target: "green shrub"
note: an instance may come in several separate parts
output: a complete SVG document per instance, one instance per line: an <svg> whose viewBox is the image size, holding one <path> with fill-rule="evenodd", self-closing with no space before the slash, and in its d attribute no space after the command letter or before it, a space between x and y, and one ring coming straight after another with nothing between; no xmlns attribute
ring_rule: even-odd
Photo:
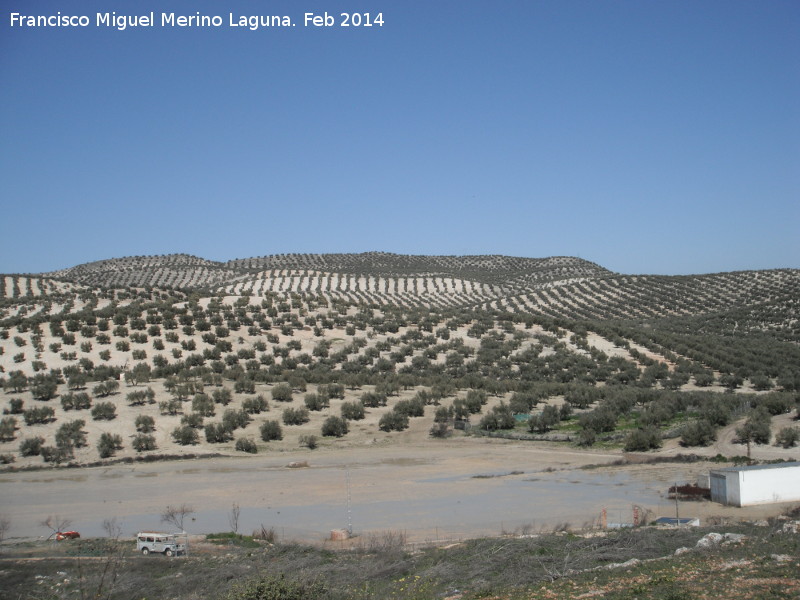
<svg viewBox="0 0 800 600"><path fill-rule="evenodd" d="M0 420L0 442L4 442L13 441L15 438L15 434L17 426L17 419L14 417L5 417Z"/></svg>
<svg viewBox="0 0 800 600"><path fill-rule="evenodd" d="M365 407L374 408L386 406L387 402L387 398L386 394L381 394L373 392L365 392L361 397L361 402Z"/></svg>
<svg viewBox="0 0 800 600"><path fill-rule="evenodd" d="M198 429L202 428L204 424L204 418L202 414L196 413L188 413L190 414L183 415L180 421L182 425L186 425L193 428Z"/></svg>
<svg viewBox="0 0 800 600"><path fill-rule="evenodd" d="M92 393L96 396L105 397L118 391L119 389L119 382L115 380L107 380L109 381L100 382L93 388Z"/></svg>
<svg viewBox="0 0 800 600"><path fill-rule="evenodd" d="M577 444L584 447L590 447L594 445L596 441L596 432L592 429L581 429L578 435Z"/></svg>
<svg viewBox="0 0 800 600"><path fill-rule="evenodd" d="M245 428L249 423L251 419L247 411L241 410L228 409L224 411L222 418L222 423L227 430L231 432L239 428Z"/></svg>
<svg viewBox="0 0 800 600"><path fill-rule="evenodd" d="M56 445L60 448L80 448L86 446L86 434L82 429L85 425L85 420L79 419L62 424L56 432L55 437Z"/></svg>
<svg viewBox="0 0 800 600"><path fill-rule="evenodd" d="M116 408L114 404L109 402L102 402L94 405L91 411L91 415L94 420L112 420L116 418Z"/></svg>
<svg viewBox="0 0 800 600"><path fill-rule="evenodd" d="M55 419L55 412L53 408L48 406L43 406L41 407L35 407L24 411L23 416L26 425L41 424L47 423Z"/></svg>
<svg viewBox="0 0 800 600"><path fill-rule="evenodd" d="M704 419L698 420L684 425L681 431L681 444L684 446L707 446L716 440L716 429L712 423Z"/></svg>
<svg viewBox="0 0 800 600"><path fill-rule="evenodd" d="M65 411L87 409L92 406L92 400L88 393L84 392L70 392L61 395L61 399L60 399L62 407Z"/></svg>
<svg viewBox="0 0 800 600"><path fill-rule="evenodd" d="M197 430L187 425L182 425L175 428L171 434L174 441L181 445L193 445L198 443L199 437Z"/></svg>
<svg viewBox="0 0 800 600"><path fill-rule="evenodd" d="M226 388L221 388L212 392L212 398L216 404L221 404L225 406L231 402L232 398L232 394L230 390Z"/></svg>
<svg viewBox="0 0 800 600"><path fill-rule="evenodd" d="M394 412L405 415L408 417L420 417L424 415L425 404L418 398L413 398L409 400L401 400L396 403L393 409Z"/></svg>
<svg viewBox="0 0 800 600"><path fill-rule="evenodd" d="M235 584L221 600L302 600L321 599L327 597L327 592L323 584L313 583L306 583L287 579L283 576L263 575L253 579L240 583Z"/></svg>
<svg viewBox="0 0 800 600"><path fill-rule="evenodd" d="M282 430L279 421L273 420L263 422L260 428L261 437L263 441L282 440Z"/></svg>
<svg viewBox="0 0 800 600"><path fill-rule="evenodd" d="M299 444L302 446L312 450L318 447L318 441L316 435L304 435L299 438Z"/></svg>
<svg viewBox="0 0 800 600"><path fill-rule="evenodd" d="M255 394L255 382L248 377L241 377L236 380L234 387L234 391L237 393Z"/></svg>
<svg viewBox="0 0 800 600"><path fill-rule="evenodd" d="M290 386L286 383L282 383L275 386L271 391L271 393L273 400L281 402L292 402L292 390Z"/></svg>
<svg viewBox="0 0 800 600"><path fill-rule="evenodd" d="M200 393L195 395L192 401L192 410L196 413L206 417L214 416L215 412L215 404L211 397L204 393Z"/></svg>
<svg viewBox="0 0 800 600"><path fill-rule="evenodd" d="M704 400L701 404L699 413L700 419L705 421L714 426L724 426L729 423L732 415L732 407L730 402L723 398L715 397Z"/></svg>
<svg viewBox="0 0 800 600"><path fill-rule="evenodd" d="M237 439L235 446L235 450L255 454L259 451L258 450L257 445L254 440L247 438L242 437Z"/></svg>
<svg viewBox="0 0 800 600"><path fill-rule="evenodd" d="M704 370L694 374L695 384L699 387L708 387L712 385L715 381L715 377L712 371L708 370Z"/></svg>
<svg viewBox="0 0 800 600"><path fill-rule="evenodd" d="M470 414L476 414L480 412L487 401L487 397L485 392L477 390L470 390L464 400L464 404L467 408Z"/></svg>
<svg viewBox="0 0 800 600"><path fill-rule="evenodd" d="M365 418L365 409L363 404L357 400L352 402L344 402L341 406L341 415L343 419L352 420L361 420Z"/></svg>
<svg viewBox="0 0 800 600"><path fill-rule="evenodd" d="M489 431L514 429L516 421L508 405L502 403L496 406L486 415L482 418L479 424L480 429Z"/></svg>
<svg viewBox="0 0 800 600"><path fill-rule="evenodd" d="M796 427L785 427L780 430L776 436L776 445L782 446L784 448L790 448L796 446L798 441L800 441L800 430Z"/></svg>
<svg viewBox="0 0 800 600"><path fill-rule="evenodd" d="M20 454L23 456L38 456L40 453L45 441L43 437L39 436L27 438L21 441L19 448Z"/></svg>
<svg viewBox="0 0 800 600"><path fill-rule="evenodd" d="M176 399L171 399L173 400L159 402L159 412L163 415L171 415L173 416L182 413L182 404L180 400Z"/></svg>
<svg viewBox="0 0 800 600"><path fill-rule="evenodd" d="M282 419L284 424L289 425L300 425L309 421L309 411L305 408L288 408L283 411Z"/></svg>
<svg viewBox="0 0 800 600"><path fill-rule="evenodd" d="M610 408L601 406L587 413L582 414L579 418L579 423L583 429L593 429L595 433L612 432L616 428L617 418L617 414Z"/></svg>
<svg viewBox="0 0 800 600"><path fill-rule="evenodd" d="M761 391L765 391L773 388L773 384L772 380L767 376L762 374L758 374L750 377L751 383L756 390Z"/></svg>
<svg viewBox="0 0 800 600"><path fill-rule="evenodd" d="M662 440L659 430L653 427L649 427L642 429L638 429L629 433L625 440L624 449L627 452L637 452L660 448L662 444Z"/></svg>
<svg viewBox="0 0 800 600"><path fill-rule="evenodd" d="M408 428L409 424L409 419L407 415L393 411L392 411L382 416L379 422L379 429L387 432L394 431L402 431Z"/></svg>
<svg viewBox="0 0 800 600"><path fill-rule="evenodd" d="M343 399L345 395L345 388L343 384L333 383L326 386L320 386L318 389L318 393L323 393L330 398L334 398Z"/></svg>
<svg viewBox="0 0 800 600"><path fill-rule="evenodd" d="M44 462L58 464L74 458L73 448L69 447L43 446L40 452Z"/></svg>
<svg viewBox="0 0 800 600"><path fill-rule="evenodd" d="M263 395L260 394L254 398L246 398L242 403L242 410L249 414L258 414L269 410L268 402Z"/></svg>
<svg viewBox="0 0 800 600"><path fill-rule="evenodd" d="M85 388L87 380L86 374L81 372L76 372L69 376L68 383L69 389L76 390Z"/></svg>
<svg viewBox="0 0 800 600"><path fill-rule="evenodd" d="M154 436L150 435L142 434L137 434L133 439L132 443L132 447L138 452L150 451L157 449L156 441Z"/></svg>
<svg viewBox="0 0 800 600"><path fill-rule="evenodd" d="M758 405L763 407L767 410L769 414L773 416L788 413L795 407L795 399L794 394L782 393L771 393L758 397Z"/></svg>
<svg viewBox="0 0 800 600"><path fill-rule="evenodd" d="M223 443L233 439L232 430L228 430L222 423L211 423L206 425L204 430L207 443Z"/></svg>
<svg viewBox="0 0 800 600"><path fill-rule="evenodd" d="M305 406L311 411L320 411L330 406L329 398L325 395L314 393L305 394L304 400Z"/></svg>
<svg viewBox="0 0 800 600"><path fill-rule="evenodd" d="M135 420L135 426L137 431L143 433L149 433L155 430L155 421L153 417L148 415L138 415Z"/></svg>
<svg viewBox="0 0 800 600"><path fill-rule="evenodd" d="M736 429L736 438L741 443L769 444L771 437L771 420L768 410L764 407L758 407L751 415L742 426Z"/></svg>
<svg viewBox="0 0 800 600"><path fill-rule="evenodd" d="M31 391L33 398L41 400L48 400L56 396L58 383L55 377L41 374L35 374L31 382Z"/></svg>
<svg viewBox="0 0 800 600"><path fill-rule="evenodd" d="M443 423L449 423L453 419L454 415L454 410L452 406L447 407L441 406L436 408L434 418L434 423L440 424Z"/></svg>
<svg viewBox="0 0 800 600"><path fill-rule="evenodd" d="M436 438L445 438L450 436L451 432L450 427L448 422L443 422L435 422L434 423L429 432L429 436Z"/></svg>
<svg viewBox="0 0 800 600"><path fill-rule="evenodd" d="M324 421L321 430L322 435L326 437L342 437L348 433L348 428L347 421L341 417L331 416Z"/></svg>
<svg viewBox="0 0 800 600"><path fill-rule="evenodd" d="M155 392L149 387L145 390L135 390L128 393L126 397L129 406L138 406L146 404L151 404L155 402Z"/></svg>
<svg viewBox="0 0 800 600"><path fill-rule="evenodd" d="M122 439L120 435L103 432L100 437L97 446L100 458L108 458L114 456L117 450L122 449Z"/></svg>
<svg viewBox="0 0 800 600"><path fill-rule="evenodd" d="M540 415L534 415L529 418L528 425L529 431L536 433L544 433L551 430L557 426L561 418L561 412L554 406L546 405ZM589 424L585 423L583 425L584 429L594 429L591 425L591 421L587 420Z"/></svg>

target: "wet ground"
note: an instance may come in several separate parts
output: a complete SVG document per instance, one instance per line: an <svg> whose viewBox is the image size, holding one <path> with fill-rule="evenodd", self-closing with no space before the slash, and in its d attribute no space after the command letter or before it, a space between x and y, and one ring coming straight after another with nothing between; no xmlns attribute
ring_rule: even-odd
<svg viewBox="0 0 800 600"><path fill-rule="evenodd" d="M534 448L509 444L476 444L417 448L375 448L326 453L284 453L252 457L212 459L0 474L0 511L13 522L9 537L36 537L50 533L39 523L50 514L66 518L85 536L104 535L103 519L117 518L126 536L145 529L172 530L159 517L168 505L190 504L196 511L183 524L191 534L231 530L229 519L234 501L240 506L239 532L248 533L262 525L287 539L321 540L333 529L352 527L355 532L402 530L413 541L495 535L505 531L535 531L565 523L578 527L598 520L604 507L609 523L633 521L633 504L674 516L674 506L665 499L666 488L675 481L694 481L703 467L693 465L582 469L581 464L606 462L619 456ZM288 468L289 462L308 461L309 467Z"/></svg>

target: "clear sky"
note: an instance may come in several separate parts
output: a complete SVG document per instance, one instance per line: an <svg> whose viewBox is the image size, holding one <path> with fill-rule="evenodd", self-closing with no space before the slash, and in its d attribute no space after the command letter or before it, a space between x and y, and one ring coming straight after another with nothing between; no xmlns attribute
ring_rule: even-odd
<svg viewBox="0 0 800 600"><path fill-rule="evenodd" d="M800 5L799 1L347 0L206 0L0 1L0 272L42 272L111 257L182 252L217 260L293 252L360 252L374 250L413 254L502 254L532 257L573 254L623 273L687 274L747 269L800 267ZM89 27L11 27L11 13L55 16L59 12L89 17ZM229 15L289 15L294 27L249 29L229 26ZM198 14L222 17L222 27L161 27L161 13ZM130 16L155 13L155 26L120 29L95 24L97 12ZM341 12L382 13L383 26L341 27ZM333 15L334 27L304 26L304 12Z"/></svg>

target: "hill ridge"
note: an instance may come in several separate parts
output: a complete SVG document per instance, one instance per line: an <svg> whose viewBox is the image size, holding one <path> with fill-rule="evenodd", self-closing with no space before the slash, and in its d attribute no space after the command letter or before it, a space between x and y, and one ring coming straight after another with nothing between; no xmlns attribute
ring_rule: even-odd
<svg viewBox="0 0 800 600"><path fill-rule="evenodd" d="M527 280L558 279L579 275L596 277L613 273L597 264L577 257L557 256L541 258L516 257L496 254L488 255L409 255L376 251L359 253L299 253L277 254L223 261L214 261L188 254L149 255L104 259L37 275L86 285L107 286L111 285L207 288L237 281L244 276L269 270L286 269L371 275L424 276L450 275L486 283L516 287L513 279L518 278L522 284Z"/></svg>
<svg viewBox="0 0 800 600"><path fill-rule="evenodd" d="M0 299L32 298L90 289L159 289L208 294L265 296L270 294L312 296L359 305L414 307L427 307L435 309L486 308L508 312L541 314L556 318L585 319L653 319L702 315L739 307L758 307L778 303L794 315L792 299L800 297L800 269L749 270L697 275L641 275L616 273L585 259L566 256L531 258L500 255L407 255L378 251L355 253L290 253L216 261L189 254L134 256L100 260L57 271L35 275L0 275Z"/></svg>

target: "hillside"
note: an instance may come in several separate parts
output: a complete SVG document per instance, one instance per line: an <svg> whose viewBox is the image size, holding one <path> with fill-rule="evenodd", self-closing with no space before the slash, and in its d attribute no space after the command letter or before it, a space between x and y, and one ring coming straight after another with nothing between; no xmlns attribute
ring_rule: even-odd
<svg viewBox="0 0 800 600"><path fill-rule="evenodd" d="M615 274L589 261L566 257L535 259L494 256L406 256L384 253L307 255L291 254L217 262L187 255L136 257L99 261L48 274L0 276L0 381L4 388L4 428L0 435L0 456L21 466L41 461L40 452L21 447L22 441L41 438L47 462L92 462L105 454L97 447L105 433L120 439L105 455L130 456L155 450L167 454L220 450L296 448L313 437L324 446L359 444L369 440L424 439L431 433L462 436L464 427L525 437L570 440L589 445L602 438L620 447L631 431L648 430L650 448L679 436L683 426L698 420L714 430L746 416L746 409L768 404L775 440L800 387L800 270L792 269L672 277ZM345 420L344 428L323 434L331 417ZM614 416L610 422L595 422L593 414ZM76 422L73 439L64 427ZM140 418L151 424L143 429L135 421ZM707 446L710 434L698 438Z"/></svg>
<svg viewBox="0 0 800 600"><path fill-rule="evenodd" d="M790 305L790 320L796 318L796 299L800 297L800 269L786 269L683 276L619 275L589 261L571 257L553 257L540 259L499 256L411 256L377 252L357 254L285 254L218 262L184 254L120 258L93 262L50 273L28 276L7 275L0 280L0 297L21 299L83 288L156 288L230 295L299 294L368 305L436 308L486 308L572 319L652 319L664 317L701 315L747 306L762 312L763 307Z"/></svg>

